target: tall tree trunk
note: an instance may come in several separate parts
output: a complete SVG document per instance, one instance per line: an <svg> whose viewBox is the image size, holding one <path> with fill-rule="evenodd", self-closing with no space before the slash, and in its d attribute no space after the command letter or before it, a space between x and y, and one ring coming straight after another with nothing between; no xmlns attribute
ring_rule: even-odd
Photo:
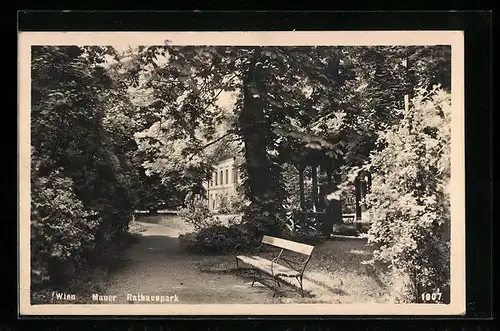
<svg viewBox="0 0 500 331"><path fill-rule="evenodd" d="M251 203L245 213L244 218L258 234L265 233L278 235L281 231L280 216L284 216L282 186L280 174L271 161L266 149L269 144L270 126L264 115L263 107L258 98L259 82L257 75L257 68L253 65L249 70L244 80L243 90L244 94L243 107L239 117L240 132L244 143L247 175L247 196Z"/></svg>
<svg viewBox="0 0 500 331"><path fill-rule="evenodd" d="M336 180L335 180L333 175L334 169L333 165L325 167L325 172L327 180L327 189L328 193L336 193L334 197L330 197L330 198L326 200L326 216L325 221L323 225L323 235L329 237L333 230L334 224L342 224L342 208Z"/></svg>

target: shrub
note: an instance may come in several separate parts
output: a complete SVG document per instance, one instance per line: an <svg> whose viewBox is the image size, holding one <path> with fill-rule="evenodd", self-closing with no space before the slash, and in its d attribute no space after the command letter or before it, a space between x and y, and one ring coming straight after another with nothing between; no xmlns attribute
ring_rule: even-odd
<svg viewBox="0 0 500 331"><path fill-rule="evenodd" d="M232 212L231 207L231 203L229 198L227 194L222 194L220 195L219 196L219 202L218 213L223 214L229 214Z"/></svg>
<svg viewBox="0 0 500 331"><path fill-rule="evenodd" d="M211 213L205 200L201 198L196 198L192 200L194 201L188 203L186 207L180 210L178 214L185 222L193 226L196 230L200 230L210 226L214 224L218 223L218 219Z"/></svg>
<svg viewBox="0 0 500 331"><path fill-rule="evenodd" d="M266 204L261 204L253 202L245 208L242 218L242 223L249 232L253 233L254 237L260 237L263 235L281 236L286 230L286 217L282 217L285 214L283 206L283 214L282 216L280 208L270 203Z"/></svg>
<svg viewBox="0 0 500 331"><path fill-rule="evenodd" d="M241 192L238 190L237 194L231 199L230 206L230 213L235 214L242 213L247 204Z"/></svg>
<svg viewBox="0 0 500 331"><path fill-rule="evenodd" d="M392 269L392 286L396 301L405 302L418 302L423 292L441 291L445 302L449 287L450 272L449 241L450 222L448 185L450 178L450 132L451 98L449 94L436 86L431 92L421 91L413 100L413 105L398 125L391 128L381 135L379 142L384 148L372 157L367 167L373 174L371 191L367 196L367 203L372 216L372 223L367 235L369 242L376 244L378 248L374 253L374 261L386 262Z"/></svg>
<svg viewBox="0 0 500 331"><path fill-rule="evenodd" d="M202 229L197 232L184 235L179 237L182 246L186 248L186 250L193 252L208 253L226 253L241 249L247 249L255 245L255 237L253 237L251 232L247 230L244 226L234 224L229 226L219 225L216 224Z"/></svg>
<svg viewBox="0 0 500 331"><path fill-rule="evenodd" d="M355 224L334 224L332 233L340 235L353 236L357 236L361 233Z"/></svg>
<svg viewBox="0 0 500 331"><path fill-rule="evenodd" d="M283 231L283 237L292 240L309 244L318 244L325 241L325 237L320 229L321 220L316 218L303 215L302 216L298 210L289 210L286 214L285 231Z"/></svg>
<svg viewBox="0 0 500 331"><path fill-rule="evenodd" d="M219 205L217 211L218 214L235 214L243 212L246 205L244 198L239 190L238 190L236 194L230 197L228 194L222 194L218 195L219 199Z"/></svg>
<svg viewBox="0 0 500 331"><path fill-rule="evenodd" d="M212 214L209 210L205 200L199 198L195 199L179 212L179 216L186 222L190 224L195 228L195 232L182 235L179 238L182 246L189 251L203 253L220 253L233 251L237 245L242 249L250 247L254 242L252 233L248 228L235 218L229 221L227 225L223 225L218 217Z"/></svg>
<svg viewBox="0 0 500 331"><path fill-rule="evenodd" d="M33 285L42 285L50 281L60 282L65 278L71 278L73 269L81 262L80 255L86 246L91 245L94 239L94 232L99 222L90 220L90 213L86 211L82 203L72 191L73 181L61 175L59 171L54 171L46 177L34 177L32 181L31 202L31 251L36 254L31 254L31 273ZM35 168L33 173L37 173L37 164L35 159ZM57 275L60 279L55 279Z"/></svg>
<svg viewBox="0 0 500 331"><path fill-rule="evenodd" d="M313 245L317 245L325 242L325 237L322 232L318 230L313 228L314 229L302 230L298 231L292 234L285 234L283 237L290 240L302 243Z"/></svg>

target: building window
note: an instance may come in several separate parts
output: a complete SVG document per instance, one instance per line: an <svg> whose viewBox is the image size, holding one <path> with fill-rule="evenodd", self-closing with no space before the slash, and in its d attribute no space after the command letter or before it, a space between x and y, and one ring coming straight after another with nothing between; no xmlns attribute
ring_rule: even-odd
<svg viewBox="0 0 500 331"><path fill-rule="evenodd" d="M225 170L225 174L226 178L225 176L226 182L224 183L228 184L228 177L229 179L228 173L228 169Z"/></svg>
<svg viewBox="0 0 500 331"><path fill-rule="evenodd" d="M218 174L219 173L215 172L215 186L219 185L218 184Z"/></svg>
<svg viewBox="0 0 500 331"><path fill-rule="evenodd" d="M223 185L223 172L221 169L220 174L220 184Z"/></svg>

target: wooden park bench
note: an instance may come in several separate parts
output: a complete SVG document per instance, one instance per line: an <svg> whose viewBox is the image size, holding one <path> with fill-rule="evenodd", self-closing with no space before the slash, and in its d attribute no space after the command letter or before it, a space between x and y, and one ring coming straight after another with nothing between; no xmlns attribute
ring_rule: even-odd
<svg viewBox="0 0 500 331"><path fill-rule="evenodd" d="M265 258L258 255L246 256L248 255L236 255L236 265L238 269L238 260L251 266L253 270L253 275L252 288L258 275L262 279L260 271L269 274L274 280L274 288L273 298L276 294L277 286L281 287L279 277L291 278L295 278L300 286L300 294L304 297L303 282L303 275L307 265L312 255L314 247L309 245L292 241L265 235L262 240L260 245L257 249L257 255L264 244L281 249L277 255L271 260ZM302 257L301 261L295 261L287 256L283 255L284 251L299 253ZM285 262L285 266L279 262Z"/></svg>

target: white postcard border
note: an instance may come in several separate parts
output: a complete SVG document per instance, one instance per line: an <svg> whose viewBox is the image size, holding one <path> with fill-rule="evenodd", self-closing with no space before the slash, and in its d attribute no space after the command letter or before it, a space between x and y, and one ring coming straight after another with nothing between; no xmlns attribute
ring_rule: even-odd
<svg viewBox="0 0 500 331"><path fill-rule="evenodd" d="M18 36L18 82L18 109L19 213L19 315L206 315L459 315L465 313L465 207L464 106L464 36L462 31L308 31L254 32L20 32ZM30 105L31 78L30 74L31 46L36 45L163 45L167 40L170 45L230 45L234 46L257 45L301 45L306 46L321 45L342 46L357 45L452 45L452 110L451 183L450 187L451 201L451 301L449 305L433 304L368 304L364 303L342 304L225 304L188 305L178 304L136 304L132 305L108 304L85 304L31 305L30 300Z"/></svg>

